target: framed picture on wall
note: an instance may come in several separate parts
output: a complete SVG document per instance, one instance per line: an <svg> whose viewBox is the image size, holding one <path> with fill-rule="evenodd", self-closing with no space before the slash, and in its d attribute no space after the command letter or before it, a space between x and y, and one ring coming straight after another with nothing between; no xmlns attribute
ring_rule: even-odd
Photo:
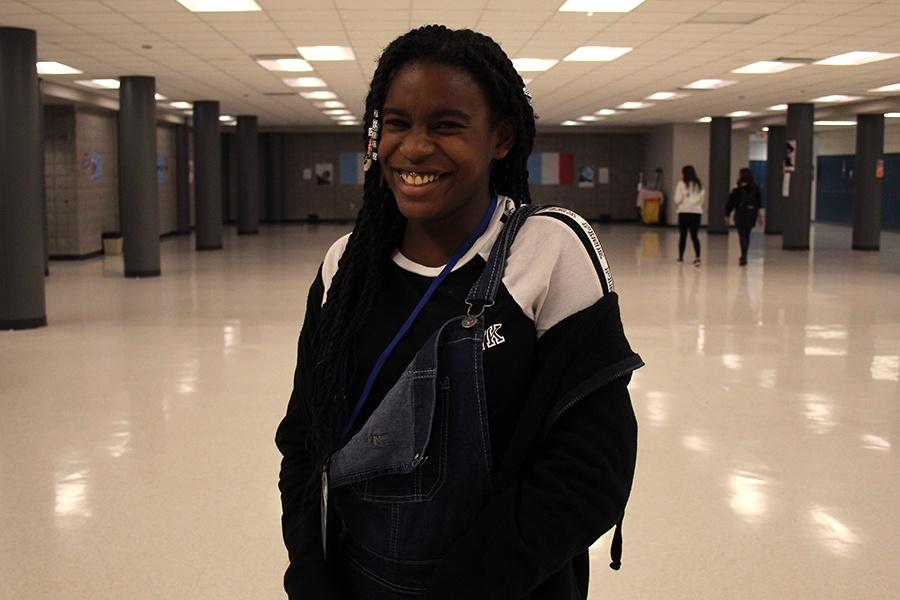
<svg viewBox="0 0 900 600"><path fill-rule="evenodd" d="M332 163L315 163L315 176L317 185L333 185L334 168Z"/></svg>

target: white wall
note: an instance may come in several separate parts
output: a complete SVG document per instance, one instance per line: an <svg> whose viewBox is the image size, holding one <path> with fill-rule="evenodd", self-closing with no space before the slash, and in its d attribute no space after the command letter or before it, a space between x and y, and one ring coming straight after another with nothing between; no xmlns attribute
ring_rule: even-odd
<svg viewBox="0 0 900 600"><path fill-rule="evenodd" d="M832 155L855 154L856 148L856 127L848 126L846 127L836 127L825 130L821 129L817 130L814 136L816 144L817 155ZM899 119L891 119L885 119L885 130L884 153L900 153L900 126Z"/></svg>

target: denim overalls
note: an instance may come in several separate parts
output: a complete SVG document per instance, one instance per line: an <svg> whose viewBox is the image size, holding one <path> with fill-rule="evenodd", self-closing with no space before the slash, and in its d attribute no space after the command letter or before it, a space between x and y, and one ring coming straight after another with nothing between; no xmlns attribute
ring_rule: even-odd
<svg viewBox="0 0 900 600"><path fill-rule="evenodd" d="M487 498L493 470L483 371L484 310L492 306L503 274L509 249L520 227L539 207L529 205L518 208L509 218L493 246L484 270L467 297L468 314L448 320L429 338L356 435L330 457L328 494L341 522L340 549L344 582L355 600L390 600L423 597L433 570L453 542L468 530Z"/></svg>

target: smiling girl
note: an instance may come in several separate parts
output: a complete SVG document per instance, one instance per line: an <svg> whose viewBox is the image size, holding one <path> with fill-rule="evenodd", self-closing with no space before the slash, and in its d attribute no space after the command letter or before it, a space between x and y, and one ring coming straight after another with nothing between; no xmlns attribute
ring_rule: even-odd
<svg viewBox="0 0 900 600"><path fill-rule="evenodd" d="M489 37L470 31L427 25L392 41L380 58L366 102L365 120L368 142L364 202L353 231L330 247L309 293L290 403L275 438L283 457L280 479L283 533L290 560L284 585L291 599L524 598L556 600L587 597L588 547L603 533L621 522L634 473L637 429L626 385L642 362L625 340L607 260L590 224L569 209L531 206L526 165L535 134L534 112L521 78L501 48ZM622 540L617 529L613 545L613 567L617 569Z"/></svg>

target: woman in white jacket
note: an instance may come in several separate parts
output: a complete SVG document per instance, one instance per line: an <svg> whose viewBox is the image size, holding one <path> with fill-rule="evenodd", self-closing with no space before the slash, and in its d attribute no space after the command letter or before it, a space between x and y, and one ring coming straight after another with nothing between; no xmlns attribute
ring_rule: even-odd
<svg viewBox="0 0 900 600"><path fill-rule="evenodd" d="M683 262L683 257L685 250L687 233L690 232L693 247L695 253L694 266L699 266L701 262L701 250L698 234L704 202L704 190L693 166L688 164L682 168L682 180L678 181L675 192L675 203L677 208L679 231L679 247L678 262Z"/></svg>

